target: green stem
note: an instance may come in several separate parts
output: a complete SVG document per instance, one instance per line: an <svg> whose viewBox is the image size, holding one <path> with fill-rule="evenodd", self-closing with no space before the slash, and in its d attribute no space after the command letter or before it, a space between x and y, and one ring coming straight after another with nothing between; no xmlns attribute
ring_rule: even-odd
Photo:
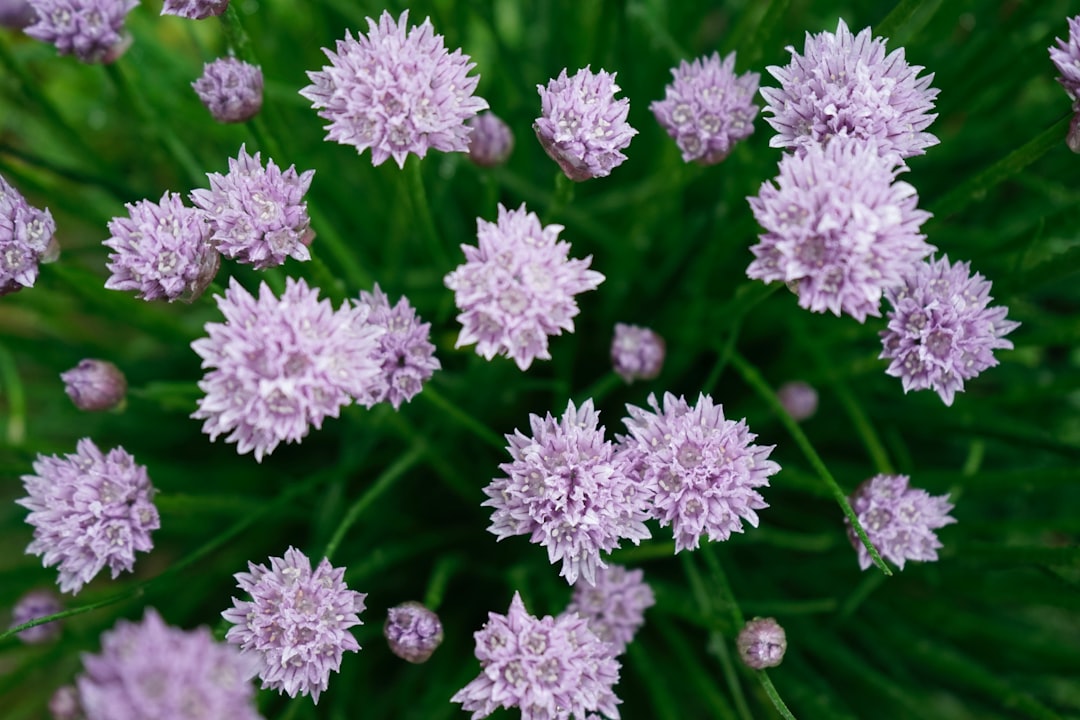
<svg viewBox="0 0 1080 720"><path fill-rule="evenodd" d="M623 379L613 372L608 372L602 376L584 390L578 394L577 405L589 399L593 399L595 404L601 402L611 391L624 384Z"/></svg>
<svg viewBox="0 0 1080 720"><path fill-rule="evenodd" d="M702 387L702 393L711 394L715 388L724 370L729 363L733 351L741 330L742 316L739 316L734 319L727 338L714 366Z"/></svg>
<svg viewBox="0 0 1080 720"><path fill-rule="evenodd" d="M432 258L443 272L449 271L453 267L453 263L441 241L433 218L424 184L422 169L422 161L419 157L409 156L405 165L406 177L410 198Z"/></svg>
<svg viewBox="0 0 1080 720"><path fill-rule="evenodd" d="M888 38L894 38L898 30L910 20L925 0L900 0L883 20L874 29L874 36Z"/></svg>
<svg viewBox="0 0 1080 720"><path fill-rule="evenodd" d="M5 346L0 345L0 381L7 397L8 411L8 420L6 429L7 443L14 448L20 446L26 441L26 402L21 379L13 356Z"/></svg>
<svg viewBox="0 0 1080 720"><path fill-rule="evenodd" d="M560 169L555 176L555 190L547 210L547 215L549 222L554 221L572 201L574 195L575 183L571 180Z"/></svg>
<svg viewBox="0 0 1080 720"><path fill-rule="evenodd" d="M791 712L779 695L768 674L763 670L757 672L757 675L767 695L773 704L778 713L786 720L797 720Z"/></svg>
<svg viewBox="0 0 1080 720"><path fill-rule="evenodd" d="M441 395L429 382L418 397L424 399L450 416L484 442L500 451L505 450L506 444L504 439L485 425L455 405L449 400Z"/></svg>
<svg viewBox="0 0 1080 720"><path fill-rule="evenodd" d="M443 600L449 581L461 563L461 558L456 555L449 555L441 558L431 575L424 598L424 606L434 612L437 611Z"/></svg>

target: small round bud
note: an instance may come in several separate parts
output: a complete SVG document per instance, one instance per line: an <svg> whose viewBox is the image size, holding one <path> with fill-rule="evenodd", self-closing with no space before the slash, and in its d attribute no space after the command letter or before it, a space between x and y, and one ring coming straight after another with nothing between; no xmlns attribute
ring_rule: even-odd
<svg viewBox="0 0 1080 720"><path fill-rule="evenodd" d="M514 137L508 125L496 115L490 112L483 112L469 119L465 124L472 129L469 138L468 156L473 163L481 167L491 167L501 165L506 162L512 152L514 145Z"/></svg>
<svg viewBox="0 0 1080 720"><path fill-rule="evenodd" d="M111 362L95 359L84 359L75 367L61 374L61 378L65 384L65 391L78 409L85 411L102 411L116 409L124 404L127 387L126 379L122 372Z"/></svg>
<svg viewBox="0 0 1080 720"><path fill-rule="evenodd" d="M665 341L651 329L634 325L617 323L611 349L611 358L614 371L628 383L638 380L648 380L657 377L661 372L665 356Z"/></svg>
<svg viewBox="0 0 1080 720"><path fill-rule="evenodd" d="M783 629L774 618L763 618L757 617L747 623L737 637L737 646L740 657L747 666L753 669L761 669L778 666L782 662L787 646L786 636Z"/></svg>
<svg viewBox="0 0 1080 720"><path fill-rule="evenodd" d="M794 420L801 421L808 419L816 413L818 402L818 395L815 389L807 383L800 381L789 381L780 387L777 393L778 398L783 407Z"/></svg>
<svg viewBox="0 0 1080 720"><path fill-rule="evenodd" d="M31 7L28 0L0 0L0 25L13 29L20 30L26 27L35 21L36 17L36 13Z"/></svg>
<svg viewBox="0 0 1080 720"><path fill-rule="evenodd" d="M205 65L203 73L192 85L204 105L218 122L227 123L245 122L258 113L262 107L264 82L261 68L230 57L219 59Z"/></svg>
<svg viewBox="0 0 1080 720"><path fill-rule="evenodd" d="M443 639L443 629L437 614L415 601L409 601L389 609L384 631L390 650L399 657L411 663L422 663L428 660Z"/></svg>
<svg viewBox="0 0 1080 720"><path fill-rule="evenodd" d="M80 720L84 717L78 692L74 685L65 685L57 689L49 700L48 708L54 720Z"/></svg>
<svg viewBox="0 0 1080 720"><path fill-rule="evenodd" d="M17 626L35 619L55 614L63 609L59 599L53 592L45 590L36 590L28 593L18 600L13 609L11 627ZM60 624L54 621L40 625L19 632L15 635L25 643L32 644L44 643L53 639L60 634Z"/></svg>

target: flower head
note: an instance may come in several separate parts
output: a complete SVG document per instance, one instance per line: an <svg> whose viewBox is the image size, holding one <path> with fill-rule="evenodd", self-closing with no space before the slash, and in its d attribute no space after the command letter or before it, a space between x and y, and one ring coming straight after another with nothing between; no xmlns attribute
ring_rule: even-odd
<svg viewBox="0 0 1080 720"><path fill-rule="evenodd" d="M360 399L368 408L379 402L390 402L396 409L419 393L423 385L441 365L434 355L435 347L430 341L430 323L421 323L414 309L405 297L400 298L396 305L391 306L387 297L376 284L372 292L361 291L359 304L369 312L368 323L385 331L378 339L375 360L380 367L380 374L368 393Z"/></svg>
<svg viewBox="0 0 1080 720"><path fill-rule="evenodd" d="M514 144L514 137L509 127L501 118L490 112L483 112L467 120L466 124L472 130L468 140L468 157L475 164L482 167L490 167L504 164L512 152Z"/></svg>
<svg viewBox="0 0 1080 720"><path fill-rule="evenodd" d="M749 667L756 670L778 666L782 662L787 646L786 634L783 628L772 618L756 617L746 623L738 635L737 646L740 658Z"/></svg>
<svg viewBox="0 0 1080 720"><path fill-rule="evenodd" d="M802 381L790 381L783 384L777 391L777 397L785 410L795 421L802 421L810 418L816 413L818 405L818 393L812 386Z"/></svg>
<svg viewBox="0 0 1080 720"><path fill-rule="evenodd" d="M760 108L752 103L759 86L760 74L751 72L738 76L735 71L736 54L732 52L721 61L719 54L714 52L711 56L696 59L691 63L682 60L678 68L672 69L673 82L666 87L664 100L653 102L650 107L662 127L676 141L685 162L695 161L703 165L717 164L726 158L735 144L753 134L753 122Z"/></svg>
<svg viewBox="0 0 1080 720"><path fill-rule="evenodd" d="M1069 35L1067 42L1056 37L1057 46L1052 46L1048 49L1051 60L1060 74L1057 79L1073 101L1074 115L1067 138L1067 143L1072 151L1080 154L1080 15L1068 19Z"/></svg>
<svg viewBox="0 0 1080 720"><path fill-rule="evenodd" d="M162 10L160 15L173 15L196 20L203 19L213 16L220 16L225 12L230 0L165 0Z"/></svg>
<svg viewBox="0 0 1080 720"><path fill-rule="evenodd" d="M205 64L202 75L192 83L192 87L215 120L222 123L238 123L247 121L260 112L262 106L264 82L261 68L231 57L224 57Z"/></svg>
<svg viewBox="0 0 1080 720"><path fill-rule="evenodd" d="M1004 337L1021 324L1005 319L1009 308L1002 306L989 307L991 283L977 273L972 276L968 262L950 263L946 257L915 265L899 285L886 289L886 296L893 309L887 313L888 327L881 334L883 349L879 357L892 360L886 374L901 378L904 392L933 388L947 406L952 404L955 393L964 391L964 381L999 363L992 354L995 349L1011 349L1014 345Z"/></svg>
<svg viewBox="0 0 1080 720"><path fill-rule="evenodd" d="M367 397L380 371L375 355L382 330L367 323L367 309L345 305L335 312L329 300L318 300L318 289L310 289L305 281L289 279L280 299L262 282L256 299L233 279L224 296L215 296L226 323L207 323L207 337L192 342L192 347L203 360L202 367L210 369L198 385L206 394L192 418L205 420L203 430L213 440L227 432L226 442L235 442L240 455L253 451L258 462L281 442L298 442L309 433L310 425L320 429L325 416L337 417L340 409L358 398Z"/></svg>
<svg viewBox="0 0 1080 720"><path fill-rule="evenodd" d="M83 672L76 680L79 698L87 720L164 720L199 719L262 720L254 707L253 666L232 647L214 640L210 630L205 626L189 631L166 625L158 613L152 608L146 610L141 624L120 619L113 629L102 634L100 655L83 654Z"/></svg>
<svg viewBox="0 0 1080 720"><path fill-rule="evenodd" d="M370 147L373 165L378 166L391 156L402 168L409 152L423 158L429 149L445 152L467 152L469 130L463 122L488 106L486 101L473 95L480 77L467 75L476 66L460 49L447 53L443 36L435 33L429 18L406 32L407 9L396 22L386 10L377 22L368 17L369 34L354 38L347 30L345 39L337 41L336 52L323 49L332 64L307 73L312 83L299 93L311 101L319 116L329 121L327 140L355 146L360 153Z"/></svg>
<svg viewBox="0 0 1080 720"><path fill-rule="evenodd" d="M39 40L53 44L61 55L73 54L85 63L109 63L119 57L130 43L130 37L126 37L123 24L128 13L138 4L137 0L28 0L37 15L36 22L23 30L26 34Z"/></svg>
<svg viewBox="0 0 1080 720"><path fill-rule="evenodd" d="M136 551L149 552L153 546L149 533L159 527L159 516L152 502L153 489L144 466L136 464L134 458L119 446L104 455L88 437L78 441L76 453L63 457L38 455L33 465L35 475L23 475L22 480L28 496L16 502L31 511L26 521L34 528L34 539L27 548L27 553L41 555L44 566L56 565L59 569L58 583L62 592L76 593L107 565L114 579L123 571L132 571Z"/></svg>
<svg viewBox="0 0 1080 720"><path fill-rule="evenodd" d="M86 411L96 411L111 410L124 404L127 387L126 377L112 362L89 358L83 360L75 367L61 374L61 379L65 384L65 391L77 408Z"/></svg>
<svg viewBox="0 0 1080 720"><path fill-rule="evenodd" d="M418 602L410 601L398 605L389 609L387 619L384 625L384 633L390 649L395 655L412 663L422 663L427 661L443 640L443 628L438 615Z"/></svg>
<svg viewBox="0 0 1080 720"><path fill-rule="evenodd" d="M33 286L37 277L39 264L53 261L59 256L59 246L54 238L55 223L48 209L40 210L29 205L23 196L1 176L0 179L0 296Z"/></svg>
<svg viewBox="0 0 1080 720"><path fill-rule="evenodd" d="M714 404L710 396L701 394L693 408L684 399L665 392L662 410L653 394L647 398L652 411L627 405L629 417L623 420L630 434L619 438L628 461L633 464L635 477L651 495L654 516L662 526L672 525L677 551L697 548L702 534L712 540L727 540L732 532L742 532L742 519L756 528L759 520L756 511L769 506L755 488L767 486L769 477L779 471L779 464L767 459L774 447L750 444L757 436L749 432L744 419L737 422L724 418L722 406Z"/></svg>
<svg viewBox="0 0 1080 720"><path fill-rule="evenodd" d="M760 92L766 102L765 111L774 116L765 120L778 132L770 141L770 147L803 149L812 145L826 144L833 136L845 136L862 140L874 140L878 152L904 158L924 154L925 149L940 142L935 136L924 131L937 116L931 113L938 90L930 87L934 74L917 77L924 67L908 65L903 47L886 55L885 39L873 38L869 26L854 36L841 19L835 33L807 34L802 56L789 46L786 50L792 55L791 62L783 67L771 66L766 69L780 84L780 88L763 87Z"/></svg>
<svg viewBox="0 0 1080 720"><path fill-rule="evenodd" d="M526 211L524 204L516 210L508 210L500 204L496 224L478 218L478 247L461 245L467 261L445 277L445 285L455 292L456 305L462 312L456 317L463 327L455 347L477 343L477 353L489 360L498 354L510 357L525 371L535 358L549 359L548 336L574 331L573 319L579 312L574 296L597 287L604 279L604 275L589 269L591 256L584 259L569 259L570 244L557 238L563 226L553 224L542 227L536 214Z"/></svg>
<svg viewBox="0 0 1080 720"><path fill-rule="evenodd" d="M643 581L643 570L628 570L621 566L612 565L597 571L594 587L582 582L575 583L573 596L564 614L575 613L584 619L597 637L613 646L615 655L622 654L637 632L644 625L644 611L655 604L655 598L651 587Z"/></svg>
<svg viewBox="0 0 1080 720"><path fill-rule="evenodd" d="M53 591L43 590L34 590L23 595L16 603L12 610L12 621L10 627L14 627L36 619L56 614L63 609L59 599ZM46 642L57 637L60 632L60 625L58 621L52 621L18 632L17 637L24 642L30 644L36 644Z"/></svg>
<svg viewBox="0 0 1080 720"><path fill-rule="evenodd" d="M348 589L343 580L345 569L332 567L325 557L314 570L308 557L291 546L282 558L270 557L270 567L249 563L249 571L235 574L239 587L251 596L250 602L233 599L234 607L223 612L222 617L233 625L226 634L226 640L240 647L243 654L256 656L261 668L258 673L263 687L285 692L291 697L310 694L316 703L328 684L330 673L339 671L344 652L358 652L360 647L348 628L362 624L358 616L365 608L366 595Z"/></svg>
<svg viewBox="0 0 1080 720"><path fill-rule="evenodd" d="M549 80L547 86L537 85L541 101L541 115L532 126L543 148L571 180L582 181L595 177L605 177L627 158L622 152L638 132L627 123L629 100L625 98L615 100L613 95L621 89L615 83L615 74L601 70L594 74L587 66L568 78L565 67L557 78Z"/></svg>
<svg viewBox="0 0 1080 720"><path fill-rule="evenodd" d="M880 316L880 301L885 288L898 284L906 271L933 250L918 229L930 214L917 208L918 196L912 185L894 179L905 167L896 165L894 158L881 158L872 143L837 139L825 146L812 145L802 154L783 156L776 181L763 183L758 196L747 198L755 217L766 231L751 249L756 258L746 270L749 278L786 282L799 297L799 305L814 312L847 313L862 323L868 315Z"/></svg>
<svg viewBox="0 0 1080 720"><path fill-rule="evenodd" d="M645 327L616 323L611 349L611 358L614 371L628 384L636 380L648 380L657 377L662 370L666 348L663 338L650 329Z"/></svg>
<svg viewBox="0 0 1080 720"><path fill-rule="evenodd" d="M487 717L498 708L519 707L522 720L583 719L588 711L598 711L612 718L620 717L616 706L620 701L611 689L618 682L620 665L613 657L610 646L595 636L584 620L573 614L539 619L527 613L519 594L515 593L507 615L489 613L488 623L474 634L476 654L481 666L481 674L456 693L450 700L472 714L473 720Z"/></svg>
<svg viewBox="0 0 1080 720"><path fill-rule="evenodd" d="M937 561L937 551L942 545L933 531L957 521L948 514L953 508L946 495L932 496L924 490L909 487L909 476L879 474L863 482L849 497L850 504L870 540L882 557L894 563L902 570L907 560L924 561ZM849 538L857 552L860 568L866 571L873 563L871 556L849 521L845 519Z"/></svg>

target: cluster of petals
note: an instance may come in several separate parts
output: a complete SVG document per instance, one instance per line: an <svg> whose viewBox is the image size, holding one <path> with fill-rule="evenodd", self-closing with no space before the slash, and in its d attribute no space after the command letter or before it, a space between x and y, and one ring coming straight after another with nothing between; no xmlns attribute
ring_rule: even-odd
<svg viewBox="0 0 1080 720"><path fill-rule="evenodd" d="M1051 60L1060 74L1057 79L1073 101L1074 115L1067 138L1068 146L1075 152L1080 152L1080 15L1068 18L1069 34L1067 41L1056 38L1056 45L1048 48Z"/></svg>
<svg viewBox="0 0 1080 720"><path fill-rule="evenodd" d="M666 344L662 337L650 328L622 323L616 323L610 352L613 369L625 382L630 383L636 380L648 380L657 377L661 372L666 354Z"/></svg>
<svg viewBox="0 0 1080 720"><path fill-rule="evenodd" d="M773 617L756 617L746 623L739 633L736 643L740 658L750 668L759 670L780 665L787 649L786 632Z"/></svg>
<svg viewBox="0 0 1080 720"><path fill-rule="evenodd" d="M2 177L0 177L0 296L33 286L37 278L39 264L55 260L59 254L59 246L54 237L56 225L48 209L41 210L30 205L22 195Z"/></svg>
<svg viewBox="0 0 1080 720"><path fill-rule="evenodd" d="M12 618L11 627L15 627L34 620L59 613L63 608L58 597L54 592L47 590L35 590L27 593L18 600L12 609ZM61 627L59 621L52 621L28 628L17 633L17 637L25 643L32 644L43 643L56 638L60 633Z"/></svg>
<svg viewBox="0 0 1080 720"><path fill-rule="evenodd" d="M110 63L123 52L130 40L125 37L124 22L128 13L139 4L136 0L28 0L37 15L36 22L24 29L26 34L39 40L53 44L61 55L73 54L80 60L87 63Z"/></svg>
<svg viewBox="0 0 1080 720"><path fill-rule="evenodd" d="M949 513L953 508L946 495L932 496L925 490L909 487L909 476L879 474L863 482L848 499L869 540L883 557L903 569L906 561L934 561L938 559L937 550L943 546L934 531L957 521ZM845 520L848 530L849 539L856 550L860 568L866 571L874 562L849 521Z"/></svg>
<svg viewBox="0 0 1080 720"><path fill-rule="evenodd" d="M359 304L368 310L367 323L384 331L378 338L374 359L380 368L380 373L360 401L369 407L381 402L388 402L397 410L421 391L423 385L442 365L434 355L435 347L430 340L431 324L421 321L407 298L401 297L395 305L391 306L388 298L376 284L372 292L361 291Z"/></svg>
<svg viewBox="0 0 1080 720"><path fill-rule="evenodd" d="M232 57L224 57L205 64L202 75L191 84L201 102L208 110L216 121L223 123L233 123L246 122L261 111L263 100L264 80L261 68Z"/></svg>
<svg viewBox="0 0 1080 720"><path fill-rule="evenodd" d="M592 631L602 640L612 645L615 655L621 655L644 623L644 611L655 604L655 596L650 586L644 582L642 569L628 570L622 566L612 565L597 570L593 586L582 582L575 583L571 601L565 610L566 614L575 613L585 620Z"/></svg>
<svg viewBox="0 0 1080 720"><path fill-rule="evenodd" d="M397 656L411 663L422 663L427 661L443 640L444 634L442 624L437 614L419 602L409 601L389 609L383 632L390 650Z"/></svg>
<svg viewBox="0 0 1080 720"><path fill-rule="evenodd" d="M164 0L161 15L172 15L190 19L204 19L209 17L222 15L228 7L229 0Z"/></svg>

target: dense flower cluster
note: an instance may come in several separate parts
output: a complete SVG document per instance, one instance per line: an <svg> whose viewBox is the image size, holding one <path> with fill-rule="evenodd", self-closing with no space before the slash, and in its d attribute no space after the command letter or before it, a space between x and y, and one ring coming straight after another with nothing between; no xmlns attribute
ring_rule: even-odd
<svg viewBox="0 0 1080 720"><path fill-rule="evenodd" d="M174 15L189 19L204 19L209 17L222 15L228 7L229 0L165 0L161 13L163 15Z"/></svg>
<svg viewBox="0 0 1080 720"><path fill-rule="evenodd" d="M15 627L31 621L58 613L63 609L58 597L52 591L44 590L36 590L27 593L20 598L13 607L11 627ZM17 637L25 643L34 644L46 642L55 638L59 635L61 628L58 620L38 625L18 632Z"/></svg>
<svg viewBox="0 0 1080 720"><path fill-rule="evenodd" d="M644 611L655 604L655 597L650 586L643 581L643 570L628 570L620 565L597 569L594 586L578 581L574 586L574 592L565 614L575 613L584 619L597 637L613 646L615 655L622 654L637 632L644 625Z"/></svg>
<svg viewBox="0 0 1080 720"><path fill-rule="evenodd" d="M468 142L468 157L475 164L482 167L490 167L500 165L506 162L512 152L514 144L514 137L509 127L503 120L493 113L489 112L483 112L467 120L466 124L471 130Z"/></svg>
<svg viewBox="0 0 1080 720"><path fill-rule="evenodd" d="M1080 153L1080 15L1068 19L1069 35L1067 42L1056 37L1057 46L1052 46L1048 49L1051 60L1060 74L1057 79L1073 101L1073 109L1074 115L1067 138L1068 145L1072 151Z"/></svg>
<svg viewBox="0 0 1080 720"><path fill-rule="evenodd" d="M803 381L789 381L781 386L777 391L777 397L785 410L795 421L802 421L810 418L816 413L818 405L818 394L814 387Z"/></svg>
<svg viewBox="0 0 1080 720"><path fill-rule="evenodd" d="M40 210L29 205L23 196L1 176L0 179L0 296L33 286L37 278L39 264L53 261L59 256L59 246L55 239L55 223L48 209Z"/></svg>
<svg viewBox="0 0 1080 720"><path fill-rule="evenodd" d="M97 411L110 410L121 406L125 401L127 382L124 375L113 363L103 360L87 358L79 362L77 366L61 374L60 378L65 384L65 391L77 408L86 411Z"/></svg>
<svg viewBox="0 0 1080 720"><path fill-rule="evenodd" d="M37 16L35 23L25 28L26 34L39 40L53 44L61 55L73 54L85 63L108 63L114 61L126 48L131 38L126 37L123 25L127 15L138 4L137 0L28 0Z"/></svg>
<svg viewBox="0 0 1080 720"><path fill-rule="evenodd" d="M388 616L384 626L384 633L390 649L395 655L412 663L422 663L427 661L443 640L443 628L438 615L418 602L410 601L388 609Z"/></svg>
<svg viewBox="0 0 1080 720"><path fill-rule="evenodd" d="M616 323L610 352L613 369L625 382L630 383L636 380L648 380L657 377L661 372L666 352L666 346L663 338L649 328L621 323Z"/></svg>
<svg viewBox="0 0 1080 720"><path fill-rule="evenodd" d="M778 666L782 662L787 646L785 631L774 618L764 618L756 617L745 624L737 638L737 648L741 659L748 667L758 670Z"/></svg>
<svg viewBox="0 0 1080 720"><path fill-rule="evenodd" d="M850 496L849 501L869 539L881 556L903 569L906 561L934 561L938 559L937 550L943 546L933 531L957 521L949 513L953 508L946 495L932 496L924 490L909 487L909 477L902 475L889 475L879 474L863 482ZM866 570L873 564L873 560L849 521L845 519L849 538L857 552L860 568Z"/></svg>
<svg viewBox="0 0 1080 720"><path fill-rule="evenodd" d="M430 340L431 323L422 323L407 298L403 297L392 307L386 294L376 284L372 292L361 291L359 304L368 310L368 323L385 331L378 339L378 345L374 355L375 362L380 366L380 373L365 396L359 398L368 408L379 402L390 402L396 410L419 393L423 385L442 365L434 355L435 347Z"/></svg>
<svg viewBox="0 0 1080 720"><path fill-rule="evenodd" d="M234 123L245 122L258 114L262 107L264 83L263 74L261 68L232 57L225 57L206 63L202 75L191 84L201 101L216 121L223 123Z"/></svg>

